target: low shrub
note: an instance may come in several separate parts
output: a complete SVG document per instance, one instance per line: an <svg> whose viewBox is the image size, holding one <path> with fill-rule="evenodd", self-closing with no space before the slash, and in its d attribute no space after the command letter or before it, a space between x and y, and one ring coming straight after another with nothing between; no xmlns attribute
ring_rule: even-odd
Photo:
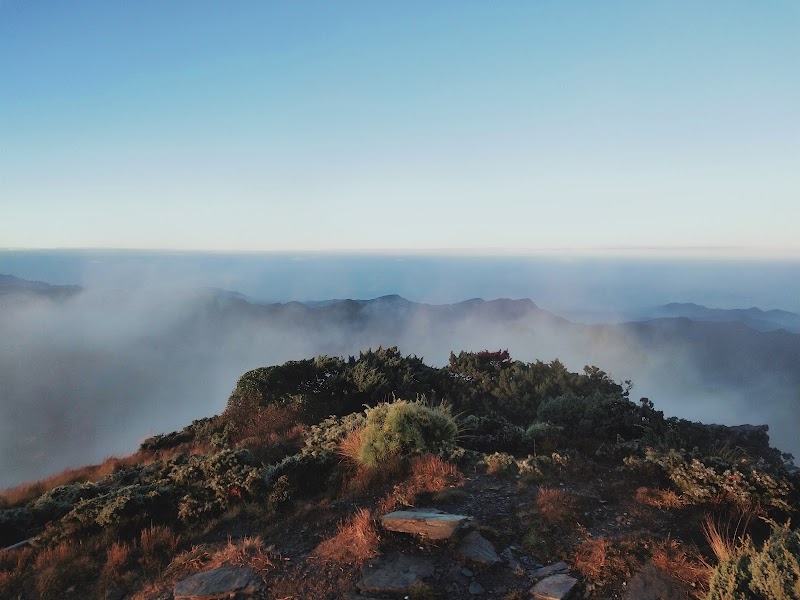
<svg viewBox="0 0 800 600"><path fill-rule="evenodd" d="M496 452L485 457L482 462L485 464L487 473L491 475L511 475L517 472L517 463L513 456L506 453Z"/></svg>
<svg viewBox="0 0 800 600"><path fill-rule="evenodd" d="M359 457L360 463L372 467L377 466L396 456L409 456L429 452L436 453L454 444L458 435L458 429L448 407L444 405L432 407L420 400L414 401L397 400L391 403L384 403L367 410L363 441Z"/></svg>
<svg viewBox="0 0 800 600"><path fill-rule="evenodd" d="M788 524L781 526L773 523L771 535L758 549L749 537L741 538L737 543L724 545L725 551L718 556L719 562L712 572L706 600L791 600L800 598L800 529L791 530Z"/></svg>

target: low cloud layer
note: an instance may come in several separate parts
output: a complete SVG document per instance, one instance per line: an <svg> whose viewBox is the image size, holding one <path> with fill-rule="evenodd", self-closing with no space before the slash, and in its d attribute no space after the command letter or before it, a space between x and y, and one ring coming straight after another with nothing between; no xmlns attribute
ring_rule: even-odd
<svg viewBox="0 0 800 600"><path fill-rule="evenodd" d="M239 376L251 368L322 354L349 356L369 347L397 345L404 354L416 354L437 367L446 364L450 351L508 348L514 358L526 361L561 359L572 371L595 363L617 380L633 379L635 386L632 397L648 396L669 415L725 424L768 422L772 428L773 442L783 449L799 453L787 423L797 423L799 383L780 370L765 372L743 384L699 364L691 343L666 332L651 341L624 327L589 327L570 323L534 309L515 315L520 306L478 305L471 310L452 311L448 317L409 305L375 305L355 313L329 309L323 318L309 317L309 311L300 306L260 307L216 291L157 287L130 292L89 290L64 301L7 297L0 299L0 379L3 397L0 406L0 487L47 475L64 468L102 460L109 455L131 452L145 436L180 428L192 420L221 412Z"/></svg>

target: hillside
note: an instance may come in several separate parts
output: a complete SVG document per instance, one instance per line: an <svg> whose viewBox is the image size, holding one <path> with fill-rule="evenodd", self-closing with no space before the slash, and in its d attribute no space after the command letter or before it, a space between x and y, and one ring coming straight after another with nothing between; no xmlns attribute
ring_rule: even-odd
<svg viewBox="0 0 800 600"><path fill-rule="evenodd" d="M687 598L723 599L731 588L749 598L793 598L800 587L796 559L800 536L791 526L800 516L800 477L785 455L770 446L767 427L707 425L665 416L648 400L631 401L629 383L618 384L596 366L572 373L560 362L517 362L506 351L452 353L447 365L438 369L388 347L345 359L325 356L255 369L241 375L223 413L194 422L179 431L147 438L136 453L14 488L0 496L0 544L11 549L0 551L0 598L110 598L140 600L228 597L238 589L242 597L270 599L479 598Z"/></svg>

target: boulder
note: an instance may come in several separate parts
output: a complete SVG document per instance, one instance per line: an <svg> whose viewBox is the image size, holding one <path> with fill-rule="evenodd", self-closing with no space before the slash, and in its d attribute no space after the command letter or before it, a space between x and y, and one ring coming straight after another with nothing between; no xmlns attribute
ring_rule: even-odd
<svg viewBox="0 0 800 600"><path fill-rule="evenodd" d="M622 599L627 600L681 600L690 596L691 588L683 582L677 580L661 570L649 560L639 572L634 575L628 583Z"/></svg>
<svg viewBox="0 0 800 600"><path fill-rule="evenodd" d="M472 531L464 538L458 548L457 553L461 556L473 562L486 565L500 563L501 559L490 542L487 540L476 531Z"/></svg>
<svg viewBox="0 0 800 600"><path fill-rule="evenodd" d="M176 583L174 589L174 600L213 600L231 597L236 594L252 594L262 589L263 585L261 580L252 569L245 567L225 567L198 573Z"/></svg>
<svg viewBox="0 0 800 600"><path fill-rule="evenodd" d="M433 558L394 553L376 560L362 570L364 577L356 585L362 593L402 593L415 583L431 576L435 571Z"/></svg>
<svg viewBox="0 0 800 600"><path fill-rule="evenodd" d="M530 591L534 599L539 600L566 600L571 597L577 583L577 579L565 574L556 574L545 578L538 582Z"/></svg>
<svg viewBox="0 0 800 600"><path fill-rule="evenodd" d="M466 521L471 520L469 516L449 514L437 509L408 509L410 510L397 511L386 514L380 518L382 526L387 530L408 533L432 540L446 539L451 537Z"/></svg>

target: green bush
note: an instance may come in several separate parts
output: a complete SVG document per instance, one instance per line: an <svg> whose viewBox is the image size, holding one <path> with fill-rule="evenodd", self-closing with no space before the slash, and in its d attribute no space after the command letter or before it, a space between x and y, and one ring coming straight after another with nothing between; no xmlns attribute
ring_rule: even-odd
<svg viewBox="0 0 800 600"><path fill-rule="evenodd" d="M684 451L671 450L665 453L649 449L644 462L658 465L688 500L695 504L701 504L722 501L741 506L759 506L791 513L790 496L793 487L783 474L770 468L767 463L756 465L744 460L733 465L718 456L697 458ZM626 464L636 462L635 460L626 460Z"/></svg>
<svg viewBox="0 0 800 600"><path fill-rule="evenodd" d="M781 526L773 524L772 535L758 550L748 537L730 557L720 561L710 577L710 585L706 600L795 600L800 597L800 529L791 530L788 524Z"/></svg>
<svg viewBox="0 0 800 600"><path fill-rule="evenodd" d="M462 434L460 438L460 444L466 448L485 453L496 452L520 453L525 451L527 447L527 442L524 429L511 423L506 419L496 414L487 416L469 415L459 421L459 428Z"/></svg>
<svg viewBox="0 0 800 600"><path fill-rule="evenodd" d="M437 453L454 444L458 435L458 429L448 407L441 405L433 408L421 400L413 401L398 400L394 402L381 404L368 410L359 460L365 465L375 467L394 457L426 453Z"/></svg>

